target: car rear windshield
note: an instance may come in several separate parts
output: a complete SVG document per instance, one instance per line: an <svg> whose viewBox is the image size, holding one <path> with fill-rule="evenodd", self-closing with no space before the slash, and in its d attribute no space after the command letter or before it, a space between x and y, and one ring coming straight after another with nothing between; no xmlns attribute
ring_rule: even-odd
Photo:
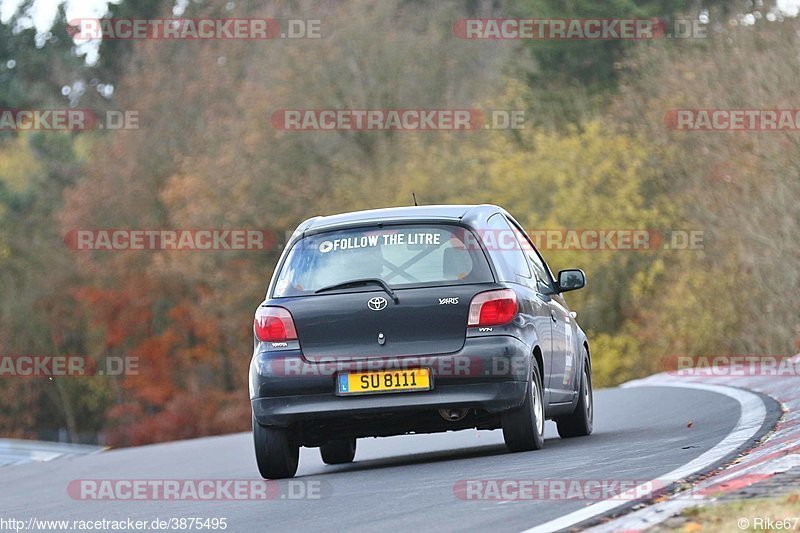
<svg viewBox="0 0 800 533"><path fill-rule="evenodd" d="M493 278L488 262L473 233L461 226L440 224L432 225L387 225L381 228L361 228L327 232L305 237L295 243L281 269L274 288L273 297L288 297L312 294L321 289L354 280L379 279L394 288L449 285L492 282Z"/></svg>

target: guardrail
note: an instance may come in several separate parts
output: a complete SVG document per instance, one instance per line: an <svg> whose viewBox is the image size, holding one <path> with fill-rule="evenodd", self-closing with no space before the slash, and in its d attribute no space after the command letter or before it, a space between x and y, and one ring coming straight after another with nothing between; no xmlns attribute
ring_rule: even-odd
<svg viewBox="0 0 800 533"><path fill-rule="evenodd" d="M49 461L60 457L91 454L101 452L107 448L99 446L63 443L14 439L0 439L0 466L33 462L40 462Z"/></svg>

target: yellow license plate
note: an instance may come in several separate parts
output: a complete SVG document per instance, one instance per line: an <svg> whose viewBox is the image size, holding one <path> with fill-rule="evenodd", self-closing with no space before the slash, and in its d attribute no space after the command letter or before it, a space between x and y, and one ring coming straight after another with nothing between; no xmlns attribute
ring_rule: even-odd
<svg viewBox="0 0 800 533"><path fill-rule="evenodd" d="M432 386L429 368L415 368L398 370L351 373L343 373L338 375L337 386L337 393L340 395L412 391L430 390Z"/></svg>

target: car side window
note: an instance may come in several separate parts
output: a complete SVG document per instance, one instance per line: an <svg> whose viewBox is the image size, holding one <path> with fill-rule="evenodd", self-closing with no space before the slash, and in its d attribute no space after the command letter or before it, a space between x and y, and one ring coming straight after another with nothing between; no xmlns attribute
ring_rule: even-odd
<svg viewBox="0 0 800 533"><path fill-rule="evenodd" d="M528 283L532 275L530 269L512 228L501 213L490 216L487 222L487 231L480 231L481 238L489 254L492 258L501 280L506 281Z"/></svg>
<svg viewBox="0 0 800 533"><path fill-rule="evenodd" d="M530 242L526 235L514 225L514 230L521 247L525 255L529 260L535 275L537 281L541 283L551 291L555 292L553 280L549 268Z"/></svg>

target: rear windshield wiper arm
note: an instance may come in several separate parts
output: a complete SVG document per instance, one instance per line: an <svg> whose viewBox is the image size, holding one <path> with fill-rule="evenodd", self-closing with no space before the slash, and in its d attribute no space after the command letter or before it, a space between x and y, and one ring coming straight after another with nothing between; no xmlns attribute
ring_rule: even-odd
<svg viewBox="0 0 800 533"><path fill-rule="evenodd" d="M364 278L362 279L357 279L343 282L327 286L319 289L315 291L315 294L333 290L372 284L380 286L392 299L395 303L399 303L398 297L389 285L383 280L379 278Z"/></svg>

